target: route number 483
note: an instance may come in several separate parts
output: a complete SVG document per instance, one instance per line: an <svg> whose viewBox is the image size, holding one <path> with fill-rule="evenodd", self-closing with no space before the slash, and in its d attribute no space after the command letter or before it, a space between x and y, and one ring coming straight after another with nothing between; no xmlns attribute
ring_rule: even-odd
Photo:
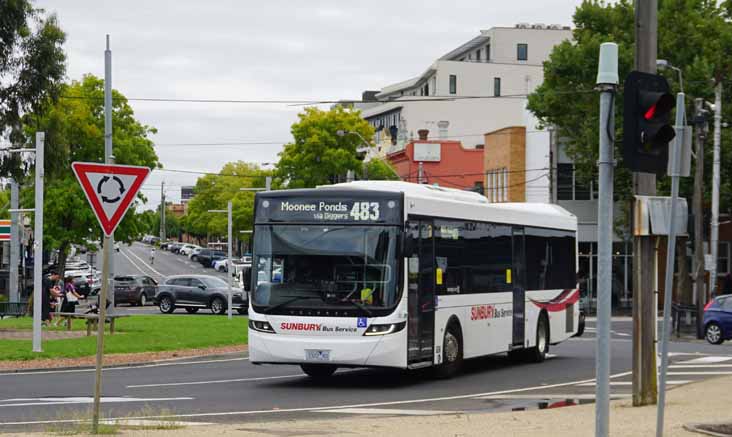
<svg viewBox="0 0 732 437"><path fill-rule="evenodd" d="M350 216L356 221L377 220L380 218L379 203L375 202L355 202L350 212Z"/></svg>

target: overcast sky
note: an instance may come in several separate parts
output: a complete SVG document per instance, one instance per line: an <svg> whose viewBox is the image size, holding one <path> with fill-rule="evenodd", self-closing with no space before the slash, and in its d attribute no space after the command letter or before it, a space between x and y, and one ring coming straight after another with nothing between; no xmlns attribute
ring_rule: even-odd
<svg viewBox="0 0 732 437"><path fill-rule="evenodd" d="M103 78L105 34L110 34L113 60L113 87L130 98L223 99L243 100L262 99L358 99L364 89L375 89L416 76L440 56L477 35L480 30L496 26L512 26L519 22L571 25L572 13L581 0L528 0L390 1L374 0L367 2L311 0L304 1L198 0L36 0L37 5L57 14L67 37L67 78L78 79L88 72ZM225 162L239 160L263 163L276 161L280 146L291 139L289 127L302 107L280 104L238 104L131 102L138 120L159 130L153 137L160 160L167 169L217 172ZM160 203L159 184L165 180L168 199L179 201L181 185L195 185L196 175L156 171L149 177L145 187L149 209ZM272 144L241 144L230 146L184 146L188 143L233 143L276 143Z"/></svg>

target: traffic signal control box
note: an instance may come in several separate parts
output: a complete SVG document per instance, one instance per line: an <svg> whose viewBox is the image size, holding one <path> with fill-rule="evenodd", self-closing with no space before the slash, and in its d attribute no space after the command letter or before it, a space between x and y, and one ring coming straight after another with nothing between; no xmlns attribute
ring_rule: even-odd
<svg viewBox="0 0 732 437"><path fill-rule="evenodd" d="M670 114L675 104L675 100L671 94L668 83L663 76L634 71L625 78L624 86L623 158L626 167L635 172L664 174L667 169L669 143L675 136L675 131L670 122Z"/></svg>

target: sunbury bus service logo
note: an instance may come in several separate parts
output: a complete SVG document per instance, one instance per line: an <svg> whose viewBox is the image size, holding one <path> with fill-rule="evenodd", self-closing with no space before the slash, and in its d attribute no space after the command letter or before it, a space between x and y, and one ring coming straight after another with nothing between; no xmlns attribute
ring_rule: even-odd
<svg viewBox="0 0 732 437"><path fill-rule="evenodd" d="M330 326L320 323L312 323L290 322L281 322L279 328L283 331L310 332L342 333L357 333L358 329L355 327L346 326L346 327L336 325L334 326Z"/></svg>

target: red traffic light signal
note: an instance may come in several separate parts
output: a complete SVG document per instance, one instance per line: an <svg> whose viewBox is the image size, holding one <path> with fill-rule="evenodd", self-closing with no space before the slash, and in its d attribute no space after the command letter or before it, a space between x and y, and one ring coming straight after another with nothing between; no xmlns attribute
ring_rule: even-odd
<svg viewBox="0 0 732 437"><path fill-rule="evenodd" d="M624 113L623 154L625 166L633 171L649 173L662 174L666 171L668 156L668 144L675 136L675 131L670 122L670 114L675 102L667 82L663 76L633 71L627 77L624 84Z"/></svg>

